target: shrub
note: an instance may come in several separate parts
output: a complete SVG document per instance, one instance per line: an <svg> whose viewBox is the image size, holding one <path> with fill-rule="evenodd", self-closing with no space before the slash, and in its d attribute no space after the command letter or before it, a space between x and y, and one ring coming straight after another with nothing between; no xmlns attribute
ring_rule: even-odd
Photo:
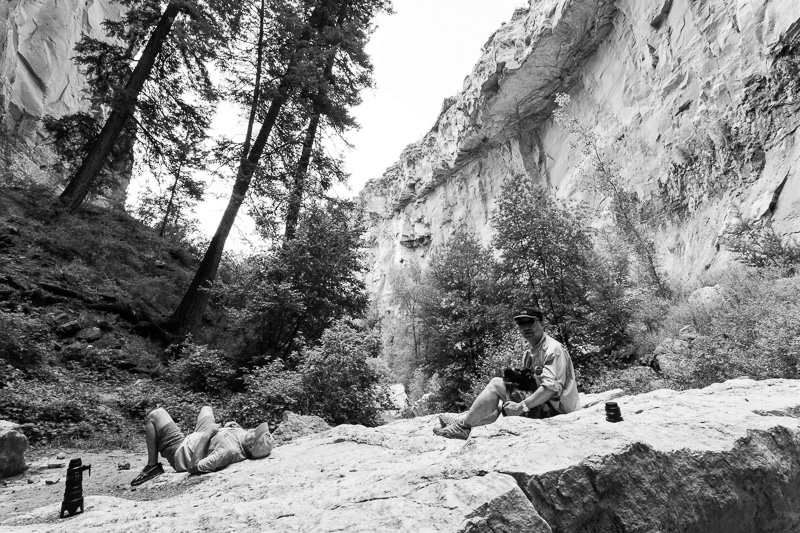
<svg viewBox="0 0 800 533"><path fill-rule="evenodd" d="M246 392L235 395L231 403L231 408L237 421L244 426L254 426L264 421L269 421L271 427L276 426L281 419L285 411L299 412L304 410L299 406L305 403L306 394L304 389L303 378L301 372L286 370L282 362L276 361L264 366L255 368L244 376Z"/></svg>
<svg viewBox="0 0 800 533"><path fill-rule="evenodd" d="M304 412L322 417L331 424L351 423L372 426L378 425L380 410L393 408L385 377L385 373L376 357L378 351L377 340L344 321L339 321L324 333L320 342L316 347L306 350L301 370L303 385L306 395Z"/></svg>
<svg viewBox="0 0 800 533"><path fill-rule="evenodd" d="M626 394L640 394L663 388L670 388L673 384L661 378L652 368L645 366L635 366L625 369L605 370L593 379L591 383L584 388L587 393L597 393L619 388L624 390Z"/></svg>
<svg viewBox="0 0 800 533"><path fill-rule="evenodd" d="M739 260L746 265L757 268L774 267L788 269L796 267L800 262L800 245L792 238L785 239L778 235L770 221L760 224L753 221L741 220L726 231L723 241L726 247L738 255Z"/></svg>
<svg viewBox="0 0 800 533"><path fill-rule="evenodd" d="M0 390L0 419L7 419L21 424L21 429L31 443L65 443L79 439L101 439L106 442L123 432L126 422L123 418L102 408L97 395L86 391L86 387L77 386L73 383L58 381L42 382L19 380Z"/></svg>
<svg viewBox="0 0 800 533"><path fill-rule="evenodd" d="M170 365L170 373L187 389L194 392L205 392L211 394L220 394L231 390L237 373L235 365L223 351L215 350L203 345L196 345L189 340L183 344L180 350L180 359Z"/></svg>
<svg viewBox="0 0 800 533"><path fill-rule="evenodd" d="M489 381L495 377L502 377L504 368L519 368L521 364L523 351L528 347L526 343L514 329L507 329L498 341L489 346L486 355L471 382L470 390L461 399L467 405L471 405L472 401L480 394Z"/></svg>
<svg viewBox="0 0 800 533"><path fill-rule="evenodd" d="M739 283L726 285L726 299L710 311L698 328L700 334L693 344L696 356L695 386L705 386L711 383L746 375L755 379L800 377L800 277L778 278L775 272L750 270L745 277L739 277Z"/></svg>
<svg viewBox="0 0 800 533"><path fill-rule="evenodd" d="M681 329L689 325L696 335L682 364L690 376L679 381L664 382L665 376L660 376L652 386L681 389L706 386L712 383L747 375L755 379L800 377L800 276L783 277L783 270L760 269L741 267L735 267L707 277L705 282L715 286L717 297L704 301L690 297L674 304L666 310L656 305L652 318L661 315L660 322L649 331L640 331L640 345L656 346L666 339L679 337ZM618 379L614 376L622 371L609 371L601 374L591 385L591 390L598 391L604 386L619 387L641 392L647 389L644 374L632 372Z"/></svg>

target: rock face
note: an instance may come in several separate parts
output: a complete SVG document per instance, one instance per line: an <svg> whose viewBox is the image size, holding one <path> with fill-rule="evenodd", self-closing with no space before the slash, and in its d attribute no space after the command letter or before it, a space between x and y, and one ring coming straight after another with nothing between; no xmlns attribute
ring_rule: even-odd
<svg viewBox="0 0 800 533"><path fill-rule="evenodd" d="M17 431L19 426L10 422L0 420L0 478L12 476L22 472L25 468L24 454L28 445L27 439L21 432Z"/></svg>
<svg viewBox="0 0 800 533"><path fill-rule="evenodd" d="M120 498L87 495L87 512L57 523L58 503L21 515L0 518L4 531L256 531L275 531L576 532L795 532L800 530L800 382L788 380L737 380L683 393L662 390L638 396L616 398L625 421L614 424L606 422L602 403L572 414L547 420L508 418L475 430L467 441L448 440L431 435L436 416L404 420L374 429L345 425L277 447L268 459L239 463L220 472L185 482L180 477L173 497L142 502Z"/></svg>
<svg viewBox="0 0 800 533"><path fill-rule="evenodd" d="M109 0L11 0L0 3L0 136L8 143L17 143L3 148L17 157L14 166L4 170L41 180L48 180L47 175L38 168L53 157L44 146L41 119L47 117L58 117L80 111L89 111L89 104L84 93L86 86L85 78L71 58L75 55L74 47L84 34L97 39L106 39L101 23L107 18L116 19L120 13L120 5ZM124 201L125 182L118 191L108 199L118 204Z"/></svg>
<svg viewBox="0 0 800 533"><path fill-rule="evenodd" d="M432 129L419 142L409 145L382 177L369 182L360 196L367 213L373 257L372 271L367 281L376 297L387 293L387 271L401 260L424 259L431 247L445 242L456 227L468 227L487 245L492 238L491 217L503 182L510 179L530 179L549 186L558 197L587 201L602 213L605 199L587 191L581 180L581 155L569 145L569 133L552 121L555 95L563 91L572 97L566 113L593 127L610 159L621 166L629 190L636 192L657 225L656 243L669 274L684 279L728 258L717 237L736 219L771 218L780 232L790 234L800 230L800 173L800 132L800 4L794 0L619 0L537 0L519 11L490 38L461 92L446 102Z"/></svg>

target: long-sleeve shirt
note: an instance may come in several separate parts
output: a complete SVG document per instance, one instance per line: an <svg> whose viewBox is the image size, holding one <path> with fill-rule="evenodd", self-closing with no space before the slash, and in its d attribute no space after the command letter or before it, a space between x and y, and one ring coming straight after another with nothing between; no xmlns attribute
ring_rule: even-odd
<svg viewBox="0 0 800 533"><path fill-rule="evenodd" d="M535 369L537 367L542 367L542 373L536 377L537 384L555 392L555 395L549 401L557 411L563 414L572 412L581 408L573 364L565 348L556 340L545 334L539 344L531 350L524 353L522 362L523 368Z"/></svg>
<svg viewBox="0 0 800 533"><path fill-rule="evenodd" d="M208 455L197 464L197 470L200 472L213 472L221 469L231 464L245 460L247 457L243 446L247 431L234 422L229 422L222 428L220 428L212 438L208 450Z"/></svg>

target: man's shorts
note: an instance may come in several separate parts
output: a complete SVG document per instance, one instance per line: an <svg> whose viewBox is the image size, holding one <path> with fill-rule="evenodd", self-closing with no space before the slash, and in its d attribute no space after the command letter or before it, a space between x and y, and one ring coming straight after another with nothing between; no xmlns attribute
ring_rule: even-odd
<svg viewBox="0 0 800 533"><path fill-rule="evenodd" d="M159 452L170 464L174 469L174 458L177 450L185 438L185 436L178 426L174 421L170 421L169 423L159 428L157 432L157 439L159 443Z"/></svg>
<svg viewBox="0 0 800 533"><path fill-rule="evenodd" d="M175 469L175 456L178 450L187 438L174 421L171 421L157 430L157 437L159 444L159 452L170 464ZM213 415L211 416L204 416L198 418L194 432L203 431L215 422Z"/></svg>

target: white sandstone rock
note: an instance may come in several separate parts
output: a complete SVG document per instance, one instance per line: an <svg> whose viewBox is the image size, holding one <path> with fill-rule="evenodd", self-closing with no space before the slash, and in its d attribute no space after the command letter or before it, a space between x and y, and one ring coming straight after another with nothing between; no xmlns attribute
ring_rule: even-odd
<svg viewBox="0 0 800 533"><path fill-rule="evenodd" d="M56 503L21 515L0 518L3 531L102 532L248 531L451 532L706 531L710 533L796 532L800 523L800 382L789 380L756 381L740 379L698 390L679 392L667 390L617 398L625 421L614 424L606 422L603 404L549 420L502 418L495 424L474 429L467 442L436 437L430 431L439 423L436 416L404 420L376 428L346 425L276 448L268 459L238 463L220 472L193 479L169 498L144 501L86 495L87 511L64 523L53 521L60 505Z"/></svg>
<svg viewBox="0 0 800 533"><path fill-rule="evenodd" d="M776 79L771 67L785 46L800 39L800 3L795 0L678 0L668 1L541 0L518 12L489 39L460 93L448 100L432 129L418 142L408 146L383 176L368 182L360 197L366 211L372 255L367 283L377 302L389 291L387 272L402 260L428 260L430 248L444 243L457 226L471 229L485 245L492 237L491 218L504 180L526 178L550 186L558 197L588 201L603 219L603 198L590 193L579 180L582 156L570 147L569 134L550 119L555 93L568 92L572 98L566 112L593 127L610 157L622 166L628 189L660 209L656 240L664 267L675 278L689 278L731 257L719 244L718 236L730 222L730 212L741 212L746 218L769 216L783 234L800 232L800 97L792 100L798 81ZM768 86L785 83L783 92L772 94Z"/></svg>

